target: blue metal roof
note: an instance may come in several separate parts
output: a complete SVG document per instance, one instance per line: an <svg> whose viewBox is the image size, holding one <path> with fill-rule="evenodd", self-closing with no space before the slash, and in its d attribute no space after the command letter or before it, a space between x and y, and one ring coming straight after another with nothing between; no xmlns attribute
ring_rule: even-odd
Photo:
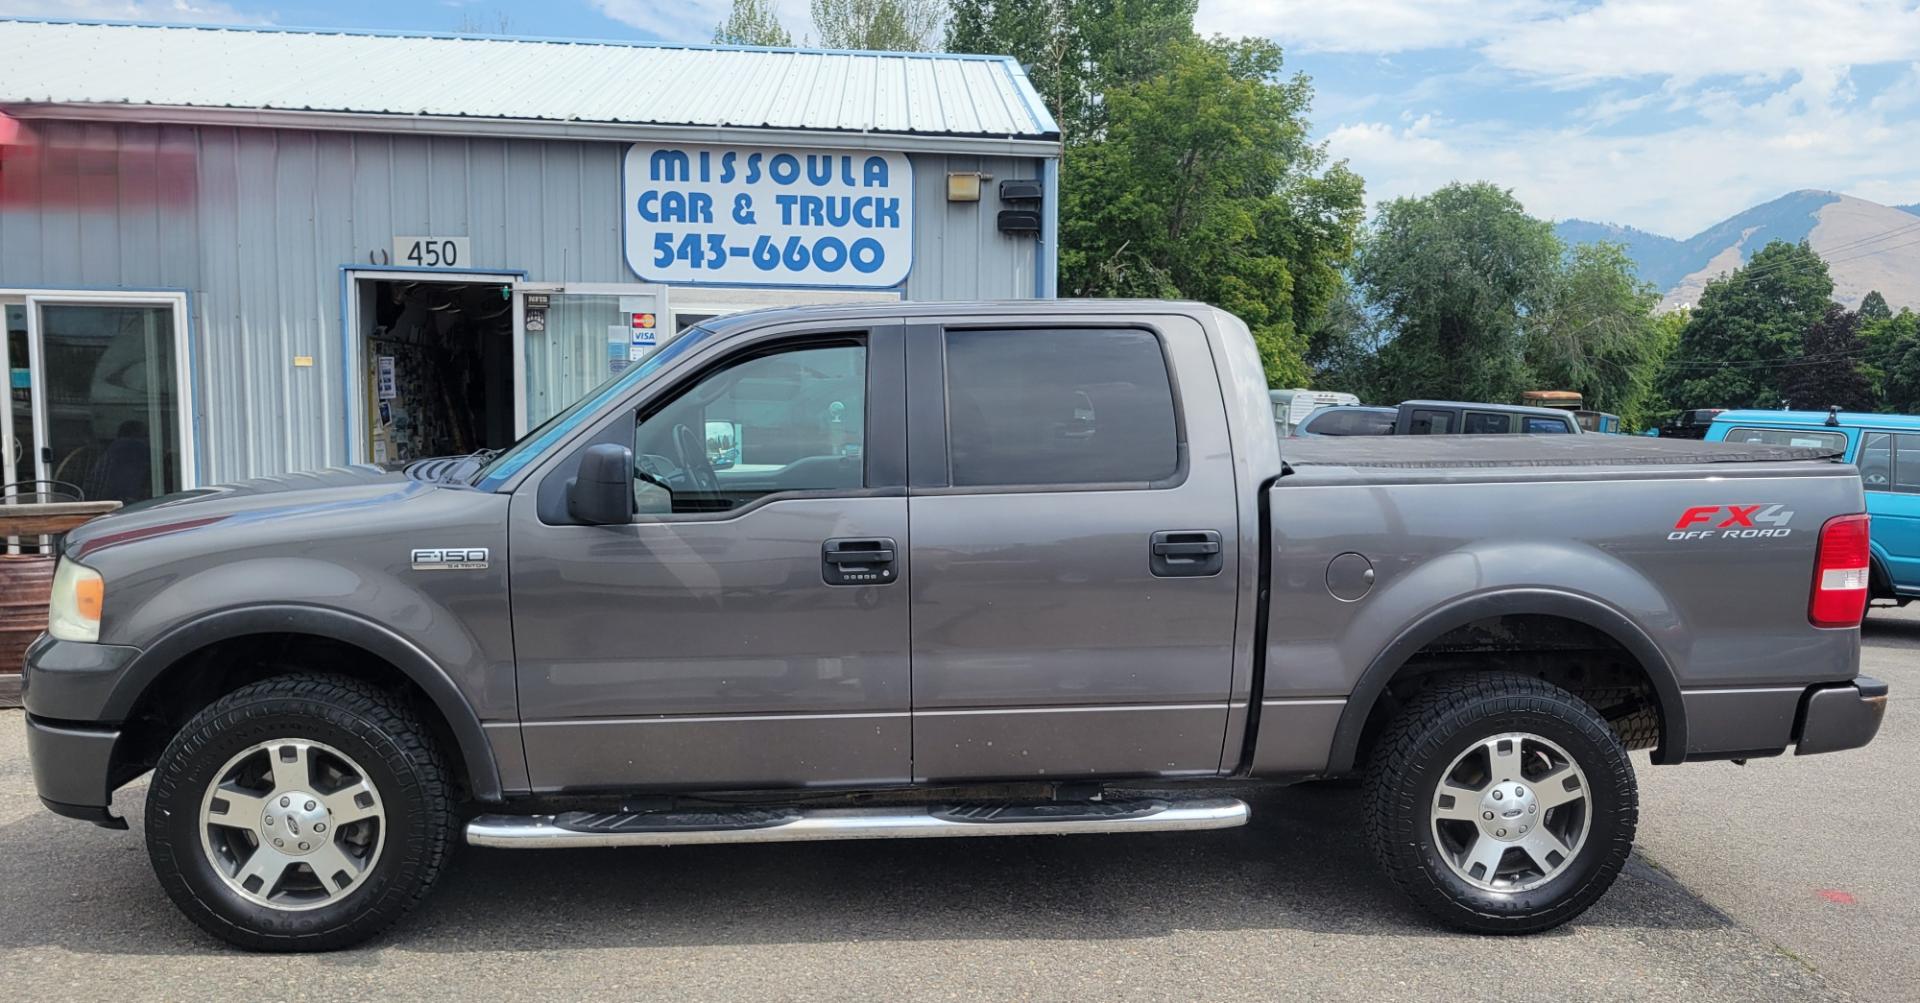
<svg viewBox="0 0 1920 1003"><path fill-rule="evenodd" d="M177 25L69 20L0 19L0 105L142 105L155 107L376 114L528 121L831 131L1058 141L1060 131L1019 64L1011 57L697 45L445 34Z"/></svg>

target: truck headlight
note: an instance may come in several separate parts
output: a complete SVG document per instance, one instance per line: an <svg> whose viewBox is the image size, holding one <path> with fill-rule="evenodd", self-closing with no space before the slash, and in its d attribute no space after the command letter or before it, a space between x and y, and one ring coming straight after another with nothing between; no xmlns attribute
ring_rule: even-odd
<svg viewBox="0 0 1920 1003"><path fill-rule="evenodd" d="M49 633L56 639L65 641L98 642L104 595L104 584L101 574L91 569L63 558L58 563L53 581L49 613Z"/></svg>

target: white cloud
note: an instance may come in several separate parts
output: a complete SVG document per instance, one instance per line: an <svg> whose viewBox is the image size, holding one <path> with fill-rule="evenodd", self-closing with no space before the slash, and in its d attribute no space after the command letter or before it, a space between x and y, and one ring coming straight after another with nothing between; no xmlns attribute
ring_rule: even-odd
<svg viewBox="0 0 1920 1003"><path fill-rule="evenodd" d="M244 12L217 0L0 0L0 16L105 20L127 20L178 23L264 24L273 22L270 13Z"/></svg>
<svg viewBox="0 0 1920 1003"><path fill-rule="evenodd" d="M1480 41L1515 21L1562 9L1567 4L1548 0L1263 0L1202 0L1195 25L1203 34L1264 35L1312 51L1388 53L1463 45Z"/></svg>
<svg viewBox="0 0 1920 1003"><path fill-rule="evenodd" d="M1367 182L1370 201L1423 194L1454 180L1487 180L1511 188L1532 213L1551 218L1580 217L1627 224L1683 238L1746 207L1801 188L1835 189L1883 202L1911 201L1920 191L1920 146L1909 123L1891 123L1870 109L1827 102L1787 89L1750 104L1715 104L1705 121L1627 136L1591 133L1581 124L1526 127L1500 122L1440 123L1426 117L1407 125L1368 121L1339 126L1327 136L1332 155L1348 158ZM1816 94L1829 84L1810 84Z"/></svg>
<svg viewBox="0 0 1920 1003"><path fill-rule="evenodd" d="M702 43L711 41L715 27L725 19L731 7L731 0L592 0L592 5L607 17L671 41ZM797 43L804 42L811 26L810 6L807 0L775 0L775 6L782 22Z"/></svg>
<svg viewBox="0 0 1920 1003"><path fill-rule="evenodd" d="M1481 51L1494 65L1568 85L1646 76L1693 80L1719 75L1774 79L1793 71L1920 59L1920 8L1905 0L1606 0L1600 4L1560 16L1520 19L1487 31Z"/></svg>

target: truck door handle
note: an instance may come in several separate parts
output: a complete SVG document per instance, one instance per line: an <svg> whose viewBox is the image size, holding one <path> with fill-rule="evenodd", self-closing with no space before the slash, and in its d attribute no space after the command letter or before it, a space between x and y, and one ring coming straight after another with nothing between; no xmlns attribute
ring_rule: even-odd
<svg viewBox="0 0 1920 1003"><path fill-rule="evenodd" d="M1213 530L1155 531L1150 538L1150 571L1157 577L1205 577L1217 574L1223 569L1223 552L1221 532Z"/></svg>
<svg viewBox="0 0 1920 1003"><path fill-rule="evenodd" d="M897 545L892 538L872 538L868 539L829 539L822 545L822 576L828 585L882 585L891 583L896 578L894 567L897 555Z"/></svg>

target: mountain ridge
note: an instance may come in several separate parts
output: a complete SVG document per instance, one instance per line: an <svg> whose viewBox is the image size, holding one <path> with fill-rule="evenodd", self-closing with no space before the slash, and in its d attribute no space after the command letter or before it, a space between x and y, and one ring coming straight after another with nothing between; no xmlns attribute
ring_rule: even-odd
<svg viewBox="0 0 1920 1003"><path fill-rule="evenodd" d="M1920 204L1888 206L1833 191L1802 189L1749 208L1682 240L1627 226L1571 218L1557 223L1554 231L1569 244L1609 241L1624 244L1641 276L1663 291L1662 310L1692 305L1709 280L1744 265L1754 253L1773 240L1806 241L1827 260L1835 283L1835 299L1854 308L1869 291L1879 290L1891 306L1920 309Z"/></svg>

